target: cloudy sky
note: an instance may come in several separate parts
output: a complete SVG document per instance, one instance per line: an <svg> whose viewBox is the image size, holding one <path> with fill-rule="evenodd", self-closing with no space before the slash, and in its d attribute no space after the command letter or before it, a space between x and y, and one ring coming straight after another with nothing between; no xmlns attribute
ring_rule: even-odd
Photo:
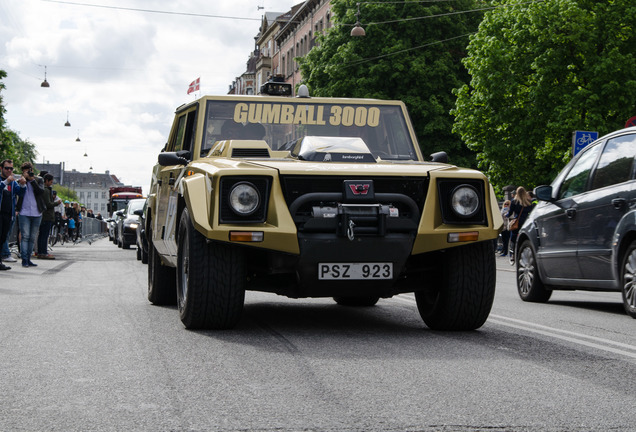
<svg viewBox="0 0 636 432"><path fill-rule="evenodd" d="M196 77L201 77L201 94L226 94L232 81L244 72L249 54L252 50L263 12L286 12L299 0L94 0L57 1L49 0L0 0L0 68L7 72L3 94L8 127L36 145L37 162L66 163L66 169L102 173L108 170L126 184L140 185L148 192L152 167L168 136L175 108L194 99L194 94L187 95L188 86ZM45 65L50 88L41 88ZM72 127L65 127L67 114Z"/></svg>

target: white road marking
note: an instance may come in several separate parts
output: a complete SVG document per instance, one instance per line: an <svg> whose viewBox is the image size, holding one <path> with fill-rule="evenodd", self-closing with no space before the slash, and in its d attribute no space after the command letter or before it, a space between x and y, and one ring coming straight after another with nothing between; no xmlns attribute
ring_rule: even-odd
<svg viewBox="0 0 636 432"><path fill-rule="evenodd" d="M570 342L576 344L617 354L636 359L636 346L614 341L607 339L556 328L521 320L494 314L490 314L487 323L505 326L529 332ZM410 304L416 304L415 299L403 295L393 297L393 299Z"/></svg>

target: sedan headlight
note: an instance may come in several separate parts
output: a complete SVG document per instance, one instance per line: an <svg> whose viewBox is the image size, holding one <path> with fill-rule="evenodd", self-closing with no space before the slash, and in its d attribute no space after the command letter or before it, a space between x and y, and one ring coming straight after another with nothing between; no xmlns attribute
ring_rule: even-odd
<svg viewBox="0 0 636 432"><path fill-rule="evenodd" d="M475 215L480 206L479 193L472 185L462 184L454 189L451 194L451 207L457 215L463 218L469 218Z"/></svg>
<svg viewBox="0 0 636 432"><path fill-rule="evenodd" d="M260 196L258 191L255 186L248 182L241 182L234 185L229 194L229 203L231 208L237 215L244 216L250 215L258 209L260 202Z"/></svg>

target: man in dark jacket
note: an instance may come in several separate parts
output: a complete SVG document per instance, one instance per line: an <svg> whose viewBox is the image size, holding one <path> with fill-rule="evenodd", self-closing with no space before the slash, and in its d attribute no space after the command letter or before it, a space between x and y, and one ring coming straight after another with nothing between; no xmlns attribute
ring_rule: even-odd
<svg viewBox="0 0 636 432"><path fill-rule="evenodd" d="M44 193L43 180L35 176L32 165L28 162L24 162L21 167L23 177L26 181L26 191L23 196L19 198L17 208L19 215L19 223L21 238L20 248L23 267L33 267L38 266L31 261L35 240L38 233L42 217L42 213L45 208L42 195Z"/></svg>
<svg viewBox="0 0 636 432"><path fill-rule="evenodd" d="M44 203L45 208L42 214L42 220L39 229L37 251L37 257L41 259L56 259L53 255L49 254L47 245L49 235L51 228L55 222L55 207L62 202L60 199L55 199L53 195L52 186L54 178L51 174L48 173L43 176L44 184L44 192L41 196Z"/></svg>
<svg viewBox="0 0 636 432"><path fill-rule="evenodd" d="M0 246L3 246L12 227L15 214L16 199L24 194L26 190L25 180L20 179L20 182L16 181L13 175L13 160L6 159L2 161L0 172ZM11 268L2 263L2 257L0 257L0 270L8 270Z"/></svg>

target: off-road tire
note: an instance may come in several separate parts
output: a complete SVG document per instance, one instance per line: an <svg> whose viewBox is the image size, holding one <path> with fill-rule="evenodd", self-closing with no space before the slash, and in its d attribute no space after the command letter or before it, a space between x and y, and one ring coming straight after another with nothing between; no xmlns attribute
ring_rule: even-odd
<svg viewBox="0 0 636 432"><path fill-rule="evenodd" d="M540 277L536 261L536 256L529 240L524 240L518 249L518 253L516 265L517 287L518 293L521 299L527 302L544 303L548 301L552 294L552 290L546 288Z"/></svg>
<svg viewBox="0 0 636 432"><path fill-rule="evenodd" d="M460 331L473 330L482 326L488 317L494 300L496 280L496 268L493 241L484 241L482 242L451 248L442 252L441 265L439 277L423 290L414 292L419 313L426 325L433 330L445 330Z"/></svg>
<svg viewBox="0 0 636 432"><path fill-rule="evenodd" d="M174 305L176 302L176 278L175 269L161 264L160 257L152 243L149 243L150 250L148 264L148 300L155 305Z"/></svg>
<svg viewBox="0 0 636 432"><path fill-rule="evenodd" d="M636 240L629 245L622 261L621 272L621 289L624 308L627 314L633 318L636 318Z"/></svg>
<svg viewBox="0 0 636 432"><path fill-rule="evenodd" d="M195 229L190 218L187 207L182 213L178 232L177 298L181 320L187 329L232 329L240 320L244 304L246 277L244 256L239 247L219 242L208 242L206 238Z"/></svg>
<svg viewBox="0 0 636 432"><path fill-rule="evenodd" d="M370 307L375 305L379 301L379 297L367 296L342 297L341 297L333 297L335 302L339 305L343 306L356 307Z"/></svg>

